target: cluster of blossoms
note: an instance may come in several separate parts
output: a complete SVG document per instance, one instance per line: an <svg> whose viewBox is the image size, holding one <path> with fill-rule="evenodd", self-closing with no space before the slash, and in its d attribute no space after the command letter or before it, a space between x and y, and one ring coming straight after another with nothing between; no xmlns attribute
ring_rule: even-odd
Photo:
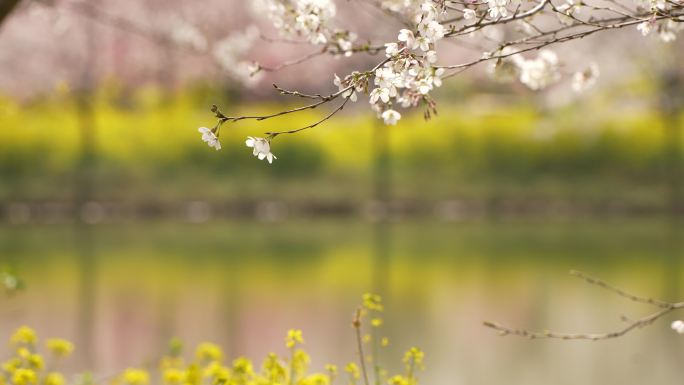
<svg viewBox="0 0 684 385"><path fill-rule="evenodd" d="M641 32L643 36L647 36L654 32L655 32L660 40L667 43L674 41L677 36L676 34L684 28L681 24L668 19L668 20L656 20L656 13L650 19L637 25L637 29Z"/></svg>
<svg viewBox="0 0 684 385"><path fill-rule="evenodd" d="M437 20L441 11L432 1L425 1L420 6L420 12L414 16L413 21L417 24L413 30L407 29L400 30L396 42L385 44L387 60L383 66L375 71L373 82L375 87L370 93L370 102L373 108L387 125L394 125L401 118L401 114L394 108L398 105L404 108L415 107L424 101L430 110L434 111L434 102L428 94L436 87L441 87L444 70L434 66L437 60L435 44L444 37L446 30Z"/></svg>
<svg viewBox="0 0 684 385"><path fill-rule="evenodd" d="M549 50L542 50L536 58L527 59L507 47L497 53L500 58L490 66L490 72L493 77L501 81L510 81L516 78L522 83L532 90L541 90L556 82L560 79L560 68L558 58L556 54ZM595 81L594 75L598 76L598 69L595 72L587 73L587 77L592 76L591 82ZM587 78L584 83L588 83L591 81Z"/></svg>
<svg viewBox="0 0 684 385"><path fill-rule="evenodd" d="M383 9L393 12L403 14L411 14L415 13L415 9L419 7L423 0L383 0L380 4Z"/></svg>
<svg viewBox="0 0 684 385"><path fill-rule="evenodd" d="M243 56L250 50L253 44L259 37L259 29L255 26L250 26L243 31L234 33L215 43L212 50L213 57L217 63L235 79L248 82L248 85L255 84L259 79L259 68L257 64L239 59Z"/></svg>
<svg viewBox="0 0 684 385"><path fill-rule="evenodd" d="M183 357L183 346L179 340L172 340L168 354L160 361L161 375L164 385L195 385L218 384L243 385L332 385L339 375L337 365L327 364L324 372L309 373L310 357L302 347L305 341L301 330L293 329L288 331L284 340L287 356L281 356L273 352L269 353L258 367L247 357L239 357L226 364L224 353L219 346L206 342L197 346L193 359L187 362ZM374 383L384 383L392 385L417 385L416 371L423 368L424 353L415 347L408 350L405 355L406 374L389 377L378 367L381 376ZM363 298L362 314L359 318L364 318L370 314L374 315L371 321L372 331L362 337L363 346L373 341L372 332L382 325L382 319L374 317L383 310L380 296L367 294ZM124 385L149 385L150 374L143 369L129 368L119 377L118 382ZM361 385L361 371L358 365L352 362L346 365L343 370L348 374L347 385ZM379 346L387 346L387 339L383 337L383 343ZM371 356L364 356L370 360Z"/></svg>
<svg viewBox="0 0 684 385"><path fill-rule="evenodd" d="M206 51L208 48L208 42L206 38L198 28L182 19L183 18L175 17L170 24L170 36L174 43L180 46L189 48L198 51Z"/></svg>
<svg viewBox="0 0 684 385"><path fill-rule="evenodd" d="M180 18L172 18L169 35L172 41L179 46L203 53L210 53L215 62L233 79L249 85L255 84L258 80L257 76L259 68L255 63L247 61L241 59L251 48L255 41L260 36L257 26L249 26L243 31L237 31L214 43L210 44L204 34L196 27Z"/></svg>
<svg viewBox="0 0 684 385"><path fill-rule="evenodd" d="M195 350L194 359L187 361L183 356L183 345L179 340L175 339L171 342L168 353L160 362L161 375L164 385L188 385L221 384L246 385L269 384L328 385L332 382L336 368L331 365L327 373L308 373L310 358L308 354L299 347L303 344L300 331L291 330L285 340L291 356L287 359L279 357L276 353L269 353L260 367L255 365L251 360L245 357L239 357L230 362L225 362L223 350L218 346L208 342L200 343ZM122 373L117 382L127 385L149 385L151 376L146 370L135 368L129 368ZM292 340L292 336L299 337Z"/></svg>
<svg viewBox="0 0 684 385"><path fill-rule="evenodd" d="M337 365L327 364L324 371L311 373L309 369L311 360L309 354L302 348L305 342L301 330L293 329L288 331L284 341L286 355L282 356L274 352L268 353L260 365L241 355L231 361L227 360L223 351L218 345L208 342L198 343L190 359L185 356L182 341L176 338L171 340L167 353L162 357L157 367L160 373L152 373L147 369L131 367L126 369L108 382L113 385L150 385L153 379L159 378L159 383L165 385L309 385L332 385L339 375ZM41 355L37 353L38 338L35 332L27 327L21 327L11 336L11 345L15 350L15 355L1 365L0 385L67 385L65 378L61 373L45 370L46 366L53 367L55 362L46 363ZM359 333L360 357L372 360L377 369L374 383L394 385L418 385L416 372L423 369L424 353L413 346L404 355L405 373L388 376L375 357L363 353L374 340L374 333L383 325L379 315L383 310L381 297L366 293L363 297L363 304L355 317L354 326L361 333L361 320L371 316L370 333L363 336ZM51 354L50 362L69 356L74 350L73 344L63 339L52 339L47 341L46 345ZM354 385L362 385L360 366L352 362L343 367L349 378L344 383ZM379 346L388 346L388 340L384 337ZM93 383L88 380L82 383Z"/></svg>
<svg viewBox="0 0 684 385"><path fill-rule="evenodd" d="M58 371L50 370L46 370L46 364L43 355L38 353L38 347L39 339L35 332L29 328L23 325L11 336L10 343L14 350L14 355L6 361L2 363L2 369L0 372L0 384L25 385L63 385L66 383L64 375ZM73 344L67 340L59 339L48 339L45 345L50 354L50 364L48 367L52 368L57 361L68 356L73 352L74 348Z"/></svg>
<svg viewBox="0 0 684 385"><path fill-rule="evenodd" d="M352 54L353 43L357 38L354 33L333 28L332 21L336 13L336 6L332 0L260 0L253 3L253 9L255 13L260 14L266 13L275 27L281 35L290 38L302 38L314 45L324 45L328 47L334 52L344 54L348 56Z"/></svg>
<svg viewBox="0 0 684 385"><path fill-rule="evenodd" d="M684 29L681 25L682 24L670 19L664 19L658 20L658 16L661 15L668 14L672 9L672 5L677 3L664 0L640 0L638 3L639 7L648 10L652 13L651 17L637 25L637 29L641 32L643 36L647 36L654 32L655 32L660 40L667 43L674 41L677 33Z"/></svg>
<svg viewBox="0 0 684 385"><path fill-rule="evenodd" d="M407 27L398 31L396 39L385 44L355 44L356 36L349 31L334 29L335 0L256 0L251 4L258 15L267 15L283 38L319 45L320 52L340 56L363 52L374 54L385 52L385 57L370 71L354 72L344 77L334 76L333 82L339 91L328 96L280 90L284 94L318 100L311 104L273 115L258 117L222 118L229 120L255 119L260 120L315 108L319 105L341 99L345 100L330 114L316 123L292 130L266 134L266 138L248 137L246 144L257 158L272 163L276 158L271 152L271 141L279 134L291 134L316 126L342 110L348 101L356 102L359 94L368 94L371 107L385 124L394 125L402 119L401 109L423 107L426 119L436 112L436 105L431 92L441 86L444 79L482 62L490 63L491 76L502 81L516 80L535 92L561 81L562 67L557 55L544 47L554 44L581 38L595 32L635 25L644 35L656 34L665 42L673 41L682 27L683 7L680 0L636 0L637 7L622 6L601 8L578 0L536 0L527 3L510 0L455 1L437 0L378 0L374 4L395 17ZM482 57L452 65L438 65L437 43L444 38L469 37L482 37L480 44L463 44L484 52ZM227 70L240 74L253 75L264 69L257 64L241 66L232 58L247 51L245 39L234 38L217 44L214 54ZM571 88L576 92L582 92L596 84L599 73L598 65L589 61L582 70L571 75ZM224 119L214 129L200 128L203 140L212 148L220 149L218 130ZM291 61L287 65L302 63L315 54ZM190 42L194 40L192 32L186 31L181 34ZM538 50L538 54L529 56L523 52ZM603 15L603 11L619 14L611 17ZM512 39L510 33L523 35ZM511 23L512 29L500 28ZM445 75L447 69L454 71Z"/></svg>
<svg viewBox="0 0 684 385"><path fill-rule="evenodd" d="M508 16L508 12L507 7L510 1L511 0L487 0L488 12L488 16L492 19L497 19Z"/></svg>
<svg viewBox="0 0 684 385"><path fill-rule="evenodd" d="M533 90L540 90L558 81L560 77L558 58L554 52L548 50L544 50L539 53L538 57L531 59L524 59L516 56L517 65L520 69L520 82Z"/></svg>

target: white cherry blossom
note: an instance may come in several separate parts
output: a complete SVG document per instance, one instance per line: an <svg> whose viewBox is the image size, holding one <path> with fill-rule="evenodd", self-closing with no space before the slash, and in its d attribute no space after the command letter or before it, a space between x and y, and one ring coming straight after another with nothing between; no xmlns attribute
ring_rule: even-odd
<svg viewBox="0 0 684 385"><path fill-rule="evenodd" d="M591 63L585 70L580 72L576 72L573 76L572 83L572 87L575 92L582 92L592 87L596 82L599 76L599 66L595 63Z"/></svg>
<svg viewBox="0 0 684 385"><path fill-rule="evenodd" d="M644 36L645 36L649 35L653 28L653 22L650 20L638 24L636 28Z"/></svg>
<svg viewBox="0 0 684 385"><path fill-rule="evenodd" d="M253 148L253 155L260 160L266 159L270 165L274 159L278 158L270 152L270 142L267 138L253 137L249 136L245 143L247 147Z"/></svg>
<svg viewBox="0 0 684 385"><path fill-rule="evenodd" d="M466 20L471 20L476 18L477 16L477 14L475 10L468 8L469 9L465 9L463 13L463 18Z"/></svg>
<svg viewBox="0 0 684 385"><path fill-rule="evenodd" d="M560 75L558 65L558 58L554 52L547 50L542 50L536 59L522 60L518 63L521 72L520 77L520 81L532 90L539 90L545 88L560 79Z"/></svg>
<svg viewBox="0 0 684 385"><path fill-rule="evenodd" d="M396 125L396 124L401 118L401 114L394 110L390 109L385 111L381 114L382 119L383 119L385 124L388 125Z"/></svg>
<svg viewBox="0 0 684 385"><path fill-rule="evenodd" d="M389 43L385 44L386 49L385 52L387 57L391 57L398 54L400 50L399 46L398 44L393 42L394 43Z"/></svg>
<svg viewBox="0 0 684 385"><path fill-rule="evenodd" d="M207 143L208 146L216 149L217 150L221 150L221 145L219 141L218 137L215 133L216 130L214 128L213 130L206 127L199 127L198 130L202 135L202 140Z"/></svg>
<svg viewBox="0 0 684 385"><path fill-rule="evenodd" d="M405 29L401 29L398 35L397 39L401 42L402 42L410 49L415 49L418 47L418 43L416 41L414 34L411 30Z"/></svg>
<svg viewBox="0 0 684 385"><path fill-rule="evenodd" d="M372 104L376 104L379 100L383 102L384 103L388 103L390 99L390 90L387 88L378 87L380 88L376 88L371 91L370 98L370 103Z"/></svg>
<svg viewBox="0 0 684 385"><path fill-rule="evenodd" d="M342 97L351 100L352 102L356 102L357 100L357 96L354 88L352 86L352 88L344 92L343 91ZM334 85L338 87L338 91L341 91L349 87L347 86L337 74L334 74L334 82L333 80Z"/></svg>
<svg viewBox="0 0 684 385"><path fill-rule="evenodd" d="M329 43L335 33L331 23L336 14L336 6L332 0L294 0L290 1L274 0L255 0L252 9L257 16L266 13L271 20L274 26L279 30L282 35L290 37L302 37L306 39L311 43L317 45Z"/></svg>
<svg viewBox="0 0 684 385"><path fill-rule="evenodd" d="M497 19L503 17L508 17L508 11L506 7L508 4L509 0L487 0L488 8L489 6L488 12L490 19Z"/></svg>

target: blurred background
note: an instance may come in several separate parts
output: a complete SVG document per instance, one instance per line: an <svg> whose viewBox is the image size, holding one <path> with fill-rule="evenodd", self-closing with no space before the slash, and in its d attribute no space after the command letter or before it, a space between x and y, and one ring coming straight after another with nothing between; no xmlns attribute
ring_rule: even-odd
<svg viewBox="0 0 684 385"><path fill-rule="evenodd" d="M566 331L604 331L621 327L621 314L634 318L650 311L568 277L568 269L582 270L643 295L674 301L683 299L682 166L684 71L681 40L665 45L628 30L568 44L558 51L568 75L594 59L601 66L601 79L591 92L576 95L565 81L540 94L516 85L493 83L482 68L452 79L437 94L439 116L425 123L420 112L406 112L397 127L382 126L363 100L325 124L297 135L278 137L272 148L278 159L271 165L256 160L244 145L245 136L306 125L324 116L327 111L314 111L258 123L242 122L222 129L223 151L215 152L202 143L196 127L214 125L211 103L232 114L278 111L296 105L273 91L270 83L315 94L333 91L332 75L374 66L377 57L321 58L246 82L235 69L250 59L272 67L310 52L307 46L274 42L277 33L250 12L249 2L226 0L150 0L37 2L2 0L0 30L0 273L8 295L0 298L0 339L22 324L32 325L44 336L62 336L75 340L78 352L68 368L74 373L89 368L102 375L157 359L173 335L192 343L209 340L222 344L232 358L242 354L258 358L270 350L281 352L286 330L301 327L316 369L328 362L343 364L356 358L350 317L363 292L376 291L386 299L386 333L392 342L381 358L391 368L401 368L401 353L414 344L427 351L424 384L575 384L580 383L671 384L683 377L684 341L669 330L667 320L615 341L588 343L501 338L480 324L491 319L515 326ZM363 0L338 3L340 18L363 38L384 39L400 28ZM444 43L446 64L475 54L465 45ZM227 40L236 58L220 60L202 50ZM19 277L24 287L17 291L7 276ZM187 39L194 27L207 40Z"/></svg>

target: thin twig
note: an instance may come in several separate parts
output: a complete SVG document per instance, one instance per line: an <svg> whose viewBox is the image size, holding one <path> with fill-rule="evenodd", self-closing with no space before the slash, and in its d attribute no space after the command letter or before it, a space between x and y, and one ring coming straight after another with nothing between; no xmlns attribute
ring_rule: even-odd
<svg viewBox="0 0 684 385"><path fill-rule="evenodd" d="M292 134L311 128L313 128L319 125L328 120L343 109L349 101L350 99L349 97L345 97L343 102L338 107L323 118L316 122L312 124L296 129L286 131L270 132L266 132L265 134L270 136L270 137L274 138L279 135L284 134Z"/></svg>
<svg viewBox="0 0 684 385"><path fill-rule="evenodd" d="M325 55L328 51L326 47L322 49L318 49L301 57L287 61L281 63L275 66L270 67L259 64L259 69L268 72L276 72L289 67L301 64L319 56Z"/></svg>
<svg viewBox="0 0 684 385"><path fill-rule="evenodd" d="M570 274L583 280L590 284L595 285L615 293L632 301L653 305L662 308L670 308L673 304L651 298L638 296L634 295L612 285L602 280L579 271L571 270Z"/></svg>
<svg viewBox="0 0 684 385"><path fill-rule="evenodd" d="M684 302L671 303L630 294L601 280L573 270L570 274L579 278L590 284L598 286L608 290L620 296L635 302L649 304L658 307L660 310L643 317L635 320L631 320L623 316L620 318L628 324L620 329L613 331L601 333L561 333L547 330L543 331L533 331L526 329L521 329L508 327L495 322L487 321L483 323L484 326L498 331L501 336L513 335L534 339L592 340L593 341L611 339L623 336L632 331L650 325L667 314L680 309L684 309Z"/></svg>
<svg viewBox="0 0 684 385"><path fill-rule="evenodd" d="M270 114L262 115L249 115L233 117L223 114L216 105L213 105L211 110L216 115L220 125L226 122L237 122L241 120L252 120L261 121L290 114L307 110L311 110L334 100L343 95L346 100L324 118L314 123L301 128L286 131L276 132L266 132L273 137L282 134L292 134L306 129L315 127L329 119L343 109L350 99L352 95L346 95L350 92L354 92L355 84L351 84L337 92L326 96L298 94L300 96L311 99L319 99L318 101L310 104ZM389 57L381 61L370 70L365 72L365 76L370 76L377 70L393 58ZM275 89L290 95L294 95L296 91L289 91L274 85ZM401 49L398 54L405 51Z"/></svg>

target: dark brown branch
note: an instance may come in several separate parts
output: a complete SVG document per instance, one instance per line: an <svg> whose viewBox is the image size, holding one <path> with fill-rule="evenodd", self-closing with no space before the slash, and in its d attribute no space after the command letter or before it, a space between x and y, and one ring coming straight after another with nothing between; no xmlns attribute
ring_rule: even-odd
<svg viewBox="0 0 684 385"><path fill-rule="evenodd" d="M320 120L312 124L296 129L286 131L272 132L266 132L265 134L270 136L273 138L279 135L284 134L292 134L311 128L313 128L319 125L328 120L343 109L349 101L351 99L346 96L344 102L340 104L337 108Z"/></svg>
<svg viewBox="0 0 684 385"><path fill-rule="evenodd" d="M220 124L227 122L236 122L242 120L253 120L260 121L307 110L311 110L330 102L350 92L353 92L356 85L352 84L342 89L335 93L326 96L308 95L302 96L306 98L321 99L314 103L287 110L281 111L276 113L263 115L249 115L233 117L224 114L214 105L212 109L218 119ZM266 133L275 136L281 134L298 132L308 128L314 127L327 120L343 109L350 97L344 96L346 100L330 114L320 121L308 126L298 129L280 132ZM393 58L389 57L380 62L370 70L360 75L368 77L373 75L375 71L391 60ZM288 91L280 88L274 84L275 89L281 90L287 94L294 95L295 91ZM405 49L398 51L402 53ZM298 96L304 95L300 93Z"/></svg>
<svg viewBox="0 0 684 385"><path fill-rule="evenodd" d="M17 6L21 1L22 0L3 0L1 1L0 2L0 28L6 19Z"/></svg>

